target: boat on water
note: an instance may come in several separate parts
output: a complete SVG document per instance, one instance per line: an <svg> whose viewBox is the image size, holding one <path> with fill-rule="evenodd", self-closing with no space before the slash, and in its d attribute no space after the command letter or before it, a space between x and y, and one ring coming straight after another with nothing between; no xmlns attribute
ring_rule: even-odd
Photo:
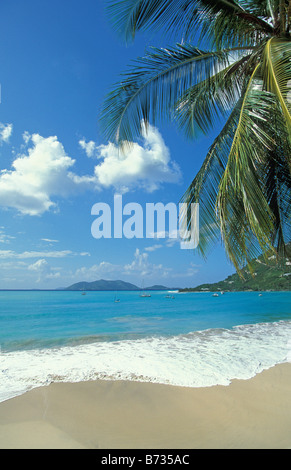
<svg viewBox="0 0 291 470"><path fill-rule="evenodd" d="M82 292L82 295L86 295L86 292Z"/></svg>
<svg viewBox="0 0 291 470"><path fill-rule="evenodd" d="M115 303L119 303L120 301L120 300L115 293L114 301Z"/></svg>
<svg viewBox="0 0 291 470"><path fill-rule="evenodd" d="M146 291L143 286L142 284L142 288L140 292L139 296L143 298L150 297L152 297L150 296L152 295L147 292Z"/></svg>
<svg viewBox="0 0 291 470"><path fill-rule="evenodd" d="M219 294L215 293L211 296L215 297L219 297Z"/></svg>

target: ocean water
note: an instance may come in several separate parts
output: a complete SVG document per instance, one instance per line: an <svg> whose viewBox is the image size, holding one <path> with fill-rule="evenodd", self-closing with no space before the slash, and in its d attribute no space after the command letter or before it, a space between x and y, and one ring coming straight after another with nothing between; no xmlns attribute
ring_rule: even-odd
<svg viewBox="0 0 291 470"><path fill-rule="evenodd" d="M138 292L118 292L119 303L114 302L115 296L114 292L88 292L84 296L80 292L46 291L2 292L0 298L0 402L18 395L32 388L58 381L74 382L95 379L134 380L193 387L228 385L234 379L247 379L276 364L291 361L291 292L267 292L260 296L255 292L227 293L214 298L211 293L174 293L172 298L166 298L167 292L151 292L150 298L141 298Z"/></svg>

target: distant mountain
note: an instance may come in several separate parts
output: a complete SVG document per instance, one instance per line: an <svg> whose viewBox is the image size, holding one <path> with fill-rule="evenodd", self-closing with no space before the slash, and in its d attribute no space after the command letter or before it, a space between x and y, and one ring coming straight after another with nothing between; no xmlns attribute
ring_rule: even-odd
<svg viewBox="0 0 291 470"><path fill-rule="evenodd" d="M179 290L184 292L191 291L195 292L200 291L226 291L291 291L291 245L290 247L290 254L278 263L274 256L270 256L267 261L261 256L257 259L253 260L251 264L253 272L251 276L250 269L246 266L243 270L244 280L240 278L237 273L229 276L224 280L216 283L200 285L194 288L185 289Z"/></svg>
<svg viewBox="0 0 291 470"><path fill-rule="evenodd" d="M86 281L76 283L70 286L61 290L76 291L137 291L141 290L141 288L131 283L120 280L112 281L106 280L100 279L102 280L98 280L91 282L84 282ZM161 285L154 285L149 287L144 288L144 290L152 290L150 291L159 290L166 290L170 289Z"/></svg>
<svg viewBox="0 0 291 470"><path fill-rule="evenodd" d="M64 289L64 290L75 291L124 291L122 290L135 291L140 290L140 288L133 284L119 280L114 281L106 280L100 279L102 280L98 280L91 282L84 282L86 281L76 283Z"/></svg>
<svg viewBox="0 0 291 470"><path fill-rule="evenodd" d="M158 290L156 291L163 290L169 290L169 288L162 285L152 285L154 286L150 286L145 289L145 290L149 290L153 291Z"/></svg>

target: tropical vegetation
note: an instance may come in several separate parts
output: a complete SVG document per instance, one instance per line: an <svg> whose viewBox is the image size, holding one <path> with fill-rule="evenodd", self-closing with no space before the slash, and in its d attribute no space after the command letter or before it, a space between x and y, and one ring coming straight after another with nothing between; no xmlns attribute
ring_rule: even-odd
<svg viewBox="0 0 291 470"><path fill-rule="evenodd" d="M101 123L106 137L116 142L123 150L140 135L144 126L164 118L174 123L191 139L221 124L221 130L210 147L200 170L180 200L190 205L193 201L200 204L200 235L199 250L203 257L218 240L222 240L227 254L238 271L247 263L252 270L251 260L264 252L269 259L270 250L277 256L286 256L286 247L291 238L291 42L290 34L291 0L108 0L108 12L115 28L128 41L133 39L138 31L155 30L160 36L162 32L174 42L173 47L150 47L144 55L136 60L105 99L101 114Z"/></svg>
<svg viewBox="0 0 291 470"><path fill-rule="evenodd" d="M265 257L262 255L250 262L251 270L247 267L243 268L241 277L236 273L230 275L224 280L213 283L207 283L198 285L195 287L180 289L181 292L216 292L259 291L291 291L291 246L289 246L289 256L280 258L279 264L275 255L270 254L266 263Z"/></svg>

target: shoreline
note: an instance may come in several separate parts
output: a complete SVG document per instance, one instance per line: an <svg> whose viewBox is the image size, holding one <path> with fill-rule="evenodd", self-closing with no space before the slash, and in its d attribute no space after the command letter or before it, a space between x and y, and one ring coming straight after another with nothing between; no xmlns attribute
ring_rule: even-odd
<svg viewBox="0 0 291 470"><path fill-rule="evenodd" d="M150 449L271 448L291 448L291 363L287 362L265 370L249 380L234 379L228 386L219 385L202 388L191 388L140 382L99 380L86 382L68 383L56 383L33 389L24 394L0 403L0 449L25 449Z"/></svg>

